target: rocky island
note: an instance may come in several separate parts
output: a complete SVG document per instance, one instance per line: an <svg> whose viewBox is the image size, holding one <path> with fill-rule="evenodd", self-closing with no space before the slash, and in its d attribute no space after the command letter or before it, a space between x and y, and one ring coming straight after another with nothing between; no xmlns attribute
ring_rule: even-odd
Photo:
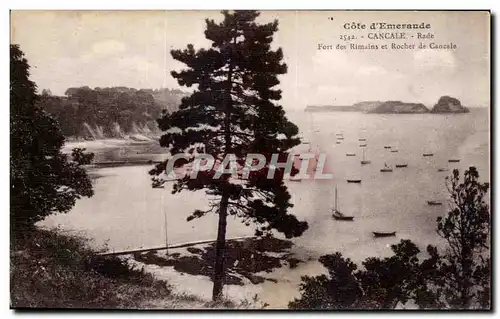
<svg viewBox="0 0 500 319"><path fill-rule="evenodd" d="M365 101L363 102L359 102L352 105L325 105L317 106L311 105L306 107L305 111L308 112L367 112L374 109L384 102L377 101Z"/></svg>
<svg viewBox="0 0 500 319"><path fill-rule="evenodd" d="M377 107L367 112L368 113L395 113L399 114L406 113L426 113L430 111L423 104L419 103L407 103L399 101L386 101L381 104Z"/></svg>
<svg viewBox="0 0 500 319"><path fill-rule="evenodd" d="M432 108L431 113L465 113L469 112L469 109L461 105L461 103L458 99L448 96L442 96L438 101L438 103L434 105L433 110Z"/></svg>
<svg viewBox="0 0 500 319"><path fill-rule="evenodd" d="M438 103L430 111L423 103L411 103L399 101L387 101L383 102L379 101L365 101L356 103L350 106L327 105L319 106L307 106L305 110L307 112L354 112L371 113L394 114L409 114L434 113L465 113L470 111L466 107L462 106L458 99L448 96L442 96L438 101Z"/></svg>

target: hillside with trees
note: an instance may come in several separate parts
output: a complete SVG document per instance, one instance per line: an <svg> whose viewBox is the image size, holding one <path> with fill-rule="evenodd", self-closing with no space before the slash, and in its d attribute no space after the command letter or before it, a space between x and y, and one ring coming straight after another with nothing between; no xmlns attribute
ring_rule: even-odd
<svg viewBox="0 0 500 319"><path fill-rule="evenodd" d="M75 88L68 88L63 96L54 96L47 90L43 90L37 103L58 122L64 136L81 137L87 139L103 138L107 137L122 138L130 134L141 134L149 136L156 135L157 129L156 119L160 117L163 111L172 112L176 110L182 99L186 94L182 91L174 89L138 89L123 87L99 88L91 88L86 86Z"/></svg>

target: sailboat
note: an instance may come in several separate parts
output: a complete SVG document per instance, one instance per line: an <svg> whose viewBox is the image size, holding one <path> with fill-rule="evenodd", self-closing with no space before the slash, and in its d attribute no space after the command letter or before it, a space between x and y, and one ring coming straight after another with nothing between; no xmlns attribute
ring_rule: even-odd
<svg viewBox="0 0 500 319"><path fill-rule="evenodd" d="M362 158L361 163L363 165L372 163L371 162L371 161L366 159L366 153L364 148L363 151L363 160Z"/></svg>
<svg viewBox="0 0 500 319"><path fill-rule="evenodd" d="M337 187L335 187L335 203L334 207L332 211L332 216L335 220L348 221L353 221L354 217L352 216L346 216L339 211L338 208L338 204Z"/></svg>
<svg viewBox="0 0 500 319"><path fill-rule="evenodd" d="M384 168L379 171L384 172L393 172L393 171L392 167L388 166L387 163L384 163Z"/></svg>

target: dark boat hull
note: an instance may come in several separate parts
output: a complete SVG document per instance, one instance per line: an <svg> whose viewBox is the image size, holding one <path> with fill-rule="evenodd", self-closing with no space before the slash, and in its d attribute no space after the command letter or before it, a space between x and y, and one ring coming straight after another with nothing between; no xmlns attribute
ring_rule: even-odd
<svg viewBox="0 0 500 319"><path fill-rule="evenodd" d="M394 165L398 168L403 168L409 166L407 164L404 164L400 165Z"/></svg>
<svg viewBox="0 0 500 319"><path fill-rule="evenodd" d="M356 156L356 154L346 154L346 156Z"/></svg>
<svg viewBox="0 0 500 319"><path fill-rule="evenodd" d="M461 161L456 159L455 159L452 159L448 160L448 162L452 163L456 163Z"/></svg>
<svg viewBox="0 0 500 319"><path fill-rule="evenodd" d="M434 155L435 154L426 153L428 154L423 154L424 157L430 157Z"/></svg>
<svg viewBox="0 0 500 319"><path fill-rule="evenodd" d="M395 236L396 232L391 232L387 233L383 232L373 232L374 236L377 237L390 237Z"/></svg>
<svg viewBox="0 0 500 319"><path fill-rule="evenodd" d="M393 172L393 170L391 169L382 169L379 171L384 172Z"/></svg>
<svg viewBox="0 0 500 319"><path fill-rule="evenodd" d="M361 180L347 180L348 183L361 183Z"/></svg>
<svg viewBox="0 0 500 319"><path fill-rule="evenodd" d="M431 206L438 206L443 204L440 202L431 201L427 201L427 204Z"/></svg>
<svg viewBox="0 0 500 319"><path fill-rule="evenodd" d="M342 216L332 215L335 220L348 221L353 221L354 217L352 216Z"/></svg>
<svg viewBox="0 0 500 319"><path fill-rule="evenodd" d="M361 161L361 163L362 165L369 164L372 162L369 160L365 160Z"/></svg>

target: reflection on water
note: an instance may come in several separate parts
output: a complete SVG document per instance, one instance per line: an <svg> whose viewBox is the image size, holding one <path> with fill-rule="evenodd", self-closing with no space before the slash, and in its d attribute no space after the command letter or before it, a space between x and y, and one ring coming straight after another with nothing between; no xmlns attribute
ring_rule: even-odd
<svg viewBox="0 0 500 319"><path fill-rule="evenodd" d="M157 161L163 159L165 156L165 148L161 148L158 141L151 141L153 142L138 143L134 143L126 145L122 145L115 147L105 148L99 149L95 151L96 156L94 162L106 162L125 161L138 162Z"/></svg>

